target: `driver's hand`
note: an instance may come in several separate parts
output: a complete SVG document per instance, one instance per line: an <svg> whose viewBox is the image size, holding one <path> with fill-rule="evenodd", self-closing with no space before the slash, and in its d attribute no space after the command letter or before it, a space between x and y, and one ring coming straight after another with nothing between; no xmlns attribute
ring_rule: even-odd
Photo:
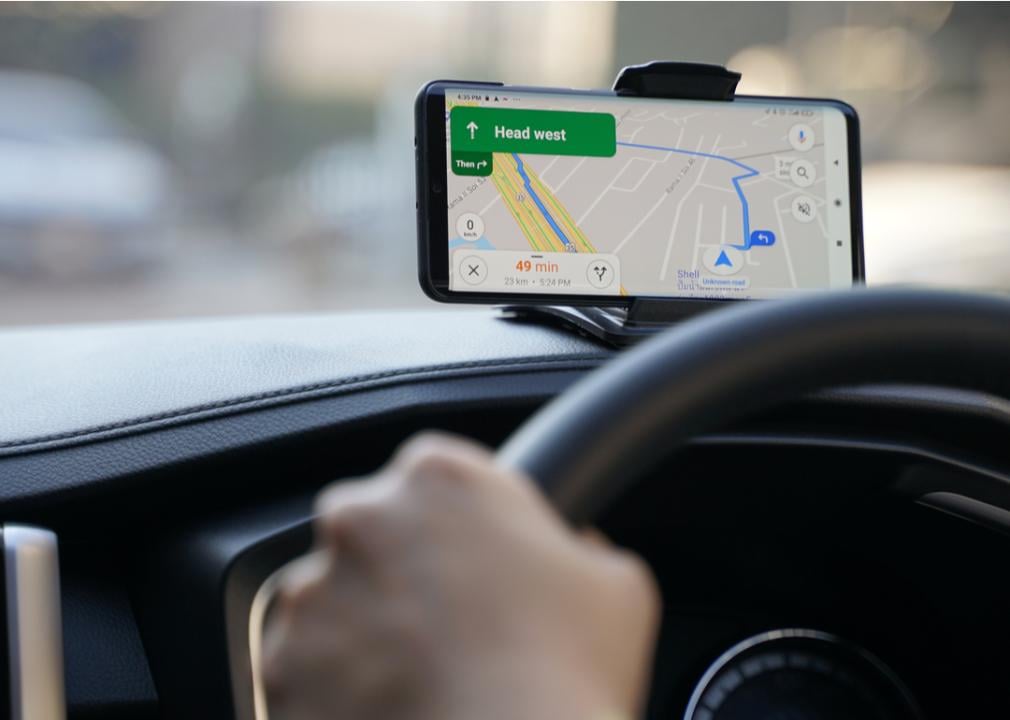
<svg viewBox="0 0 1010 720"><path fill-rule="evenodd" d="M643 561L593 534L572 532L527 478L494 465L491 453L471 443L441 435L424 435L409 441L386 467L371 478L332 485L318 498L317 551L292 566L282 581L278 604L266 631L263 669L271 720L435 720L614 720L635 717L643 706L657 626L659 601L655 583Z"/></svg>

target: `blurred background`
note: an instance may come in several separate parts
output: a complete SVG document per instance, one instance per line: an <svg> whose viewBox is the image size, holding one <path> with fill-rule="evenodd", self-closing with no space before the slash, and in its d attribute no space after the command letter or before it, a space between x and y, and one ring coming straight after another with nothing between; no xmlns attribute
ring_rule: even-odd
<svg viewBox="0 0 1010 720"><path fill-rule="evenodd" d="M432 78L495 79L516 84L606 87L621 66L659 58L725 63L744 74L740 92L838 97L855 105L862 119L867 270L870 283L911 282L1010 290L1010 5L1002 3L598 3L518 4L478 3L259 3L0 3L0 325L426 305L415 279L412 100L419 85Z"/></svg>

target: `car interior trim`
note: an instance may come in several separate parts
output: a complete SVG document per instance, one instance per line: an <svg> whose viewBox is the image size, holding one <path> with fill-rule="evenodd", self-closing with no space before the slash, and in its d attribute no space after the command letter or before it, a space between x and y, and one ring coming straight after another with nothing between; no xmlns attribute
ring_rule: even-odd
<svg viewBox="0 0 1010 720"><path fill-rule="evenodd" d="M8 524L3 529L5 595L10 681L11 720L63 720L66 716L60 586L57 537L53 532L36 527Z"/></svg>
<svg viewBox="0 0 1010 720"><path fill-rule="evenodd" d="M256 592L249 613L249 625L248 630L252 688L253 692L253 717L257 720L268 720L268 713L265 688L263 683L262 672L263 632L268 612L281 578L284 568L279 568L267 578Z"/></svg>
<svg viewBox="0 0 1010 720"><path fill-rule="evenodd" d="M342 378L328 382L286 388L139 417L124 421L88 427L77 430L10 441L0 442L0 452L46 445L50 446L61 441L85 441L101 437L115 437L119 431L128 433L165 425L167 421L186 422L249 409L258 409L284 403L319 398L376 386L434 378L446 374L458 377L471 373L511 368L533 369L545 366L590 360L600 360L604 356L602 356L512 358L493 361L472 361L399 369Z"/></svg>
<svg viewBox="0 0 1010 720"><path fill-rule="evenodd" d="M925 494L918 500L921 504L996 531L1010 535L1010 510L958 493L947 491L938 491Z"/></svg>

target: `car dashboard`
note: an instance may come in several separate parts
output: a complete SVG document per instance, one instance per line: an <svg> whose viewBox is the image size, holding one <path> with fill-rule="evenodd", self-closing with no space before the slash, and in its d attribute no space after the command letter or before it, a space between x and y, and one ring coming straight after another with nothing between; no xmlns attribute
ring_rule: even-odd
<svg viewBox="0 0 1010 720"><path fill-rule="evenodd" d="M495 446L536 409L612 356L612 351L576 334L501 318L489 310L257 318L5 331L0 429L0 521L49 528L59 540L65 694L70 718L263 718L253 666L257 640L254 606L261 587L281 565L310 546L311 498L325 483L373 471L407 437L422 428L442 428ZM707 671L741 640L799 628L824 633L874 654L899 678L926 717L1008 715L1010 625L1005 617L1010 581L1001 569L1007 549L1010 515L995 499L1010 475L1003 444L1010 421L1010 405L996 398L946 389L896 386L834 389L744 420L672 452L599 521L605 532L645 556L663 588L664 614L648 718L683 718Z"/></svg>

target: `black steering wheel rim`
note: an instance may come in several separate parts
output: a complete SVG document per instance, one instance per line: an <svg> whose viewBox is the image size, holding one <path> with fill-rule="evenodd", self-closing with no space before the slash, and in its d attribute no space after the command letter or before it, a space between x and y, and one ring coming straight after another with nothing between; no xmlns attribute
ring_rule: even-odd
<svg viewBox="0 0 1010 720"><path fill-rule="evenodd" d="M843 385L894 383L950 387L1010 397L1010 298L930 290L860 289L800 296L784 300L743 304L703 315L675 327L621 355L562 394L524 423L498 452L498 462L523 471L536 480L566 518L576 524L591 522L651 464L694 436L717 428L745 415L821 389Z"/></svg>

